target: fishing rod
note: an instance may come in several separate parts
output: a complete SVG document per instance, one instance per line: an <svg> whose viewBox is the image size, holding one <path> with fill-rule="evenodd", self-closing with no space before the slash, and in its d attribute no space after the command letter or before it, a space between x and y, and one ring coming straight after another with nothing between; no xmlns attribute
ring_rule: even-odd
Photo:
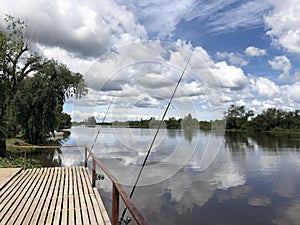
<svg viewBox="0 0 300 225"><path fill-rule="evenodd" d="M133 187L130 193L129 198L131 199L133 195L144 168L147 160L149 156L153 146L158 134L163 122L169 108L177 90L180 83L189 63L192 56L192 53L189 57L187 62L185 66L177 83L173 92L166 108L160 122L155 134L153 138L149 148L145 157L142 165L140 169L137 177ZM123 221L128 225L131 220L131 219L127 217L124 221L124 219L127 209L127 207L125 206L118 224L121 225Z"/></svg>
<svg viewBox="0 0 300 225"><path fill-rule="evenodd" d="M106 112L102 120L101 124L103 125L104 122L107 116L113 101L114 97L113 96L110 102ZM95 135L94 141L91 147L90 151L91 153L92 151L94 146L97 140L100 133L101 127L102 127L101 125L97 132L96 137ZM88 156L87 159L88 160L90 156L90 152Z"/></svg>

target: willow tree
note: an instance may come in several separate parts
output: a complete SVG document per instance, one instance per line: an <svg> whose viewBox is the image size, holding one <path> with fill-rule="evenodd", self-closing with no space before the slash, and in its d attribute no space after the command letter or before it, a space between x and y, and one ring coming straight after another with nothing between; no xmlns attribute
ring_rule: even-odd
<svg viewBox="0 0 300 225"><path fill-rule="evenodd" d="M7 25L5 29L0 30L0 88L1 92L0 101L0 156L4 156L6 151L5 140L5 136L12 136L20 129L24 130L29 140L34 143L41 143L45 138L45 133L52 130L56 122L57 113L62 111L62 104L67 96L73 94L78 97L86 91L84 80L81 74L72 73L66 66L42 57L36 49L30 35L30 31L26 23L7 14L5 20ZM41 118L41 114L49 119L38 120L34 118ZM40 131L39 124L44 124L45 128ZM37 132L42 132L41 137L38 137ZM28 118L27 124L22 120ZM17 110L21 110L24 114L20 114Z"/></svg>
<svg viewBox="0 0 300 225"><path fill-rule="evenodd" d="M80 97L85 94L87 91L82 74L71 72L65 65L57 63L56 61L52 60L45 65L32 77L27 77L23 82L21 87L17 92L12 103L13 115L15 126L19 128L24 133L25 137L30 143L37 144L44 144L49 133L60 127L59 123L62 112L62 108L65 101L69 96Z"/></svg>
<svg viewBox="0 0 300 225"><path fill-rule="evenodd" d="M14 129L11 125L10 120L11 122L11 103L19 88L23 81L29 74L33 73L39 69L45 64L45 60L34 50L33 43L30 36L30 32L27 25L21 19L16 19L10 15L6 15L5 20L7 25L6 28L0 30L0 78L1 96L0 115L1 119L0 126L0 136L4 137L7 136L11 136ZM5 138L0 139L0 156L5 155L6 148L5 143Z"/></svg>

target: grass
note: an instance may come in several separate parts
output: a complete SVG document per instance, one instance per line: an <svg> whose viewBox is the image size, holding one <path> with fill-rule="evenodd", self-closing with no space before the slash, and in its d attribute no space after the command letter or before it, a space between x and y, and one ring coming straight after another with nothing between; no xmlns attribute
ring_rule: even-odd
<svg viewBox="0 0 300 225"><path fill-rule="evenodd" d="M11 138L6 140L6 144L7 148L6 157L4 158L0 158L0 168L13 168L24 167L24 151L23 149L13 148L13 145L27 146L31 146L26 141L20 138ZM37 168L41 167L41 165L39 161L34 159L27 159L26 162L26 168ZM26 148L27 153L33 152L35 150L33 149L28 148L27 150Z"/></svg>
<svg viewBox="0 0 300 225"><path fill-rule="evenodd" d="M24 166L24 158L19 157L17 158L8 157L4 158L0 158L0 168L23 168ZM27 159L26 163L26 167L27 169L34 168L40 168L41 166L38 160L28 159Z"/></svg>

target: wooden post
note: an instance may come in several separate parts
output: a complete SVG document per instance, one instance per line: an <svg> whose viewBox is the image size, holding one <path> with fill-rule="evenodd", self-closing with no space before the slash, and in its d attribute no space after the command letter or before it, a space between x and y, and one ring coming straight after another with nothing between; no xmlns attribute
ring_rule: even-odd
<svg viewBox="0 0 300 225"><path fill-rule="evenodd" d="M119 215L119 194L117 189L114 183L113 182L112 189L112 225L118 225Z"/></svg>
<svg viewBox="0 0 300 225"><path fill-rule="evenodd" d="M96 185L96 165L94 157L92 157L92 187L95 187Z"/></svg>
<svg viewBox="0 0 300 225"><path fill-rule="evenodd" d="M88 162L87 157L87 146L85 146L85 167L87 167L87 160Z"/></svg>
<svg viewBox="0 0 300 225"><path fill-rule="evenodd" d="M26 163L27 153L26 149L27 149L25 146L24 151L24 170L26 170Z"/></svg>

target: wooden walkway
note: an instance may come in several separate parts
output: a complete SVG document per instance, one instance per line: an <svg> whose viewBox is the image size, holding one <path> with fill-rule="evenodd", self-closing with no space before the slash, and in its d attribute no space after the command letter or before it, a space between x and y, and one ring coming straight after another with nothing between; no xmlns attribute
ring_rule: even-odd
<svg viewBox="0 0 300 225"><path fill-rule="evenodd" d="M109 225L111 224L107 213L105 209L101 198L96 188L92 188L91 181L86 167L56 167L54 168L47 168L23 170L0 190L0 225L13 224L13 225L26 224L49 224L92 225Z"/></svg>

